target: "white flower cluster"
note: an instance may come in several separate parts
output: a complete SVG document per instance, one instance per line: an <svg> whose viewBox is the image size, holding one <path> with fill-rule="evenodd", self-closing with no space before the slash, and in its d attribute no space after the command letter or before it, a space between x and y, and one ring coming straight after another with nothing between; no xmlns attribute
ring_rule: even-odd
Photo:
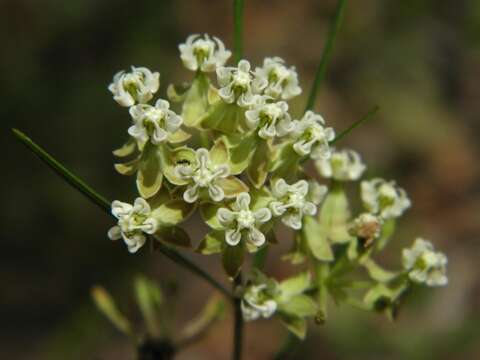
<svg viewBox="0 0 480 360"><path fill-rule="evenodd" d="M411 203L405 191L396 185L395 181L388 181L378 178L367 181L362 181L361 186L361 197L365 207L371 213L380 215L382 218L387 219L396 218L402 215L405 210L410 207Z"/></svg>
<svg viewBox="0 0 480 360"><path fill-rule="evenodd" d="M114 76L113 81L108 88L114 96L114 100L120 105L128 108L136 103L147 103L159 89L159 80L160 74L157 72L153 73L148 69L144 67L137 67L131 66L131 72L120 71Z"/></svg>
<svg viewBox="0 0 480 360"><path fill-rule="evenodd" d="M184 44L179 45L179 49L181 54L180 56L183 63L186 68L192 71L213 72L219 67L223 67L231 55L231 51L225 49L225 47L222 41L216 37L210 38L210 36L206 34L202 37L197 34L189 36Z"/></svg>
<svg viewBox="0 0 480 360"><path fill-rule="evenodd" d="M248 287L245 293L242 298L241 307L243 317L246 321L250 321L259 319L260 317L265 318L270 318L274 314L277 309L277 302L268 296L266 293L267 286L264 283L259 285L252 285Z"/></svg>
<svg viewBox="0 0 480 360"><path fill-rule="evenodd" d="M142 149L149 140L154 144L157 145L163 142L167 141L168 135L172 134L178 130L182 124L183 121L181 117L169 109L170 105L168 101L160 99L153 106L146 104L140 104L130 107L129 111L133 121L133 125L128 129L128 133L134 138L136 139L140 149Z"/></svg>
<svg viewBox="0 0 480 360"><path fill-rule="evenodd" d="M446 274L447 257L443 253L435 251L433 245L428 241L418 237L411 248L404 249L402 254L403 266L408 273L409 278L414 282L419 283L423 283L430 287L443 286L447 285L448 281Z"/></svg>
<svg viewBox="0 0 480 360"><path fill-rule="evenodd" d="M267 81L267 85L264 90L264 94L274 99L279 99L288 100L302 93L302 91L298 83L298 76L294 67L287 68L283 59L279 57L275 57L271 58L265 58L262 67L257 67L255 70L255 75L259 78Z"/></svg>
<svg viewBox="0 0 480 360"><path fill-rule="evenodd" d="M301 120L295 120L293 123L293 128L292 135L295 140L293 147L296 153L297 153L301 156L306 156L310 154L311 158L316 159L326 158L327 160L331 155L329 143L335 138L335 133L333 129L329 127L325 127L325 121L320 115L308 110Z"/></svg>
<svg viewBox="0 0 480 360"><path fill-rule="evenodd" d="M142 198L137 198L133 205L115 200L112 203L112 213L118 220L118 224L109 230L108 235L111 240L117 240L123 238L128 248L129 252L134 253L145 244L146 238L145 234L154 234L158 228L158 223L156 219L151 216L151 209L148 203Z"/></svg>
<svg viewBox="0 0 480 360"><path fill-rule="evenodd" d="M272 194L275 200L271 202L269 206L274 216L280 216L283 223L287 226L297 230L301 229L304 215L312 216L316 214L317 210L316 204L306 199L309 191L309 185L307 181L301 180L291 185L287 184L284 179L278 179L272 183ZM327 189L324 186L321 192L326 193Z"/></svg>
<svg viewBox="0 0 480 360"><path fill-rule="evenodd" d="M276 137L282 137L290 133L293 129L293 123L290 115L288 112L288 104L284 101L268 103L265 97L258 95L257 100L252 109L245 112L245 117L250 128L255 129L259 128L258 133L259 136L264 139L272 139Z"/></svg>
<svg viewBox="0 0 480 360"><path fill-rule="evenodd" d="M217 180L225 178L229 175L229 167L225 164L214 164L210 159L209 151L203 148L198 148L195 153L196 161L194 164L182 165L183 164L177 165L175 170L179 178L188 181L189 184L183 195L184 200L189 203L193 203L197 201L201 189L203 188L207 189L210 199L216 202L220 202L225 198L224 190L217 184Z"/></svg>
<svg viewBox="0 0 480 360"><path fill-rule="evenodd" d="M225 208L219 208L217 212L217 217L220 223L225 229L225 240L229 246L237 246L244 237L245 241L256 247L262 246L265 242L265 236L259 229L260 225L269 221L272 215L270 210L267 208L262 208L255 210L250 209L251 198L249 194L245 192L238 195L234 204L232 204L231 209Z"/></svg>
<svg viewBox="0 0 480 360"><path fill-rule="evenodd" d="M317 170L321 176L339 181L356 181L361 177L366 168L365 164L362 161L359 154L352 150L344 150L340 151L334 150L329 158L320 158L315 163Z"/></svg>

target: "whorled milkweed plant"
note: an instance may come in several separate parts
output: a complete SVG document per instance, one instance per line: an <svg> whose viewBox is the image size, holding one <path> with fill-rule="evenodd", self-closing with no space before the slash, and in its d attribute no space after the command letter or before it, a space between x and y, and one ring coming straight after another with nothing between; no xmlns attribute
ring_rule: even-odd
<svg viewBox="0 0 480 360"><path fill-rule="evenodd" d="M135 177L138 198L108 202L17 130L16 135L73 185L114 216L116 223L108 232L110 240L122 240L130 253L135 254L149 241L162 253L210 283L233 303L235 311L234 358L240 359L243 321L254 321L261 318L278 320L295 336L302 339L306 336L308 318L322 324L327 318L327 300L355 305L367 310L382 312L393 318L402 302L416 286L441 286L447 284L445 255L435 250L429 241L417 237L401 254L402 269L387 272L375 261L393 236L397 220L412 205L408 195L395 181L380 178L362 179L366 166L357 151L333 147L346 132L338 134L321 115L311 110L318 86L322 79L345 3L340 1L309 100L307 110L300 114L290 112L289 101L302 93L296 69L279 57L268 57L257 67L241 57L241 29L242 1L235 1L236 22L235 61L220 39L207 35L191 35L179 46L181 62L193 75L189 84L169 85L163 98L157 96L160 86L160 74L141 66L117 73L109 87L115 101L127 110L132 122L126 130L128 141L113 153L118 159L115 168L120 174ZM161 290L148 280L141 278L136 281L137 299L148 329L147 341L142 341L138 352L148 351L152 354L173 354L179 347L197 337L224 310L217 299L209 303L203 313L175 340L153 318L163 302ZM292 230L291 251L278 260L290 262L302 270L288 278L277 279L262 272L263 260L269 248L276 245L275 231L283 226ZM174 246L186 247L206 256L220 254L222 265L233 285L231 292L177 251ZM95 288L94 295L97 304L119 329L134 336L132 325L116 308L110 296L101 288ZM181 224L195 213L199 214L210 230L203 238L191 240ZM353 209L345 191L345 187L357 187L362 209ZM308 161L313 162L318 174L313 177L303 170ZM248 256L254 257L253 266L244 265ZM152 342L154 338L166 340Z"/></svg>

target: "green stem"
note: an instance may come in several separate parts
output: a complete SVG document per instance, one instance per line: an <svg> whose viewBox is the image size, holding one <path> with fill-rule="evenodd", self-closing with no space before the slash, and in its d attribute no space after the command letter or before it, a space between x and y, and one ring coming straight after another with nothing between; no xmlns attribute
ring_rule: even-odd
<svg viewBox="0 0 480 360"><path fill-rule="evenodd" d="M111 213L111 202L98 193L54 158L40 146L35 143L23 133L16 129L12 130L17 139L25 145L44 162L56 173L73 187L79 191L108 214L113 217ZM184 267L207 282L212 286L217 289L229 299L233 300L232 294L224 287L203 270L190 260L182 255L174 249L159 242L157 247L160 252L174 262Z"/></svg>
<svg viewBox="0 0 480 360"><path fill-rule="evenodd" d="M243 316L241 308L241 297L235 296L234 303L234 322L233 341L234 345L233 356L233 360L241 360L242 355L243 335L243 324L244 326ZM242 285L242 275L240 272L234 280L233 289L233 293L235 294L238 287Z"/></svg>
<svg viewBox="0 0 480 360"><path fill-rule="evenodd" d="M348 134L354 129L360 125L371 119L377 113L379 109L379 106L376 106L368 112L365 116L355 122L350 126L346 129L339 133L330 143L330 145L334 145L335 144L344 137Z"/></svg>
<svg viewBox="0 0 480 360"><path fill-rule="evenodd" d="M16 138L27 147L44 162L56 173L71 185L87 197L104 211L110 212L111 208L110 202L85 183L85 182L66 168L43 149L23 133L17 129L11 129Z"/></svg>
<svg viewBox="0 0 480 360"><path fill-rule="evenodd" d="M328 37L326 42L324 46L322 55L310 92L305 111L313 109L318 90L321 83L324 79L326 71L327 66L331 57L337 33L342 21L344 9L346 4L346 0L339 0L337 6L335 16L329 30Z"/></svg>
<svg viewBox="0 0 480 360"><path fill-rule="evenodd" d="M238 63L242 59L243 47L242 37L243 29L243 20L244 0L234 0L234 49L233 54L235 63Z"/></svg>

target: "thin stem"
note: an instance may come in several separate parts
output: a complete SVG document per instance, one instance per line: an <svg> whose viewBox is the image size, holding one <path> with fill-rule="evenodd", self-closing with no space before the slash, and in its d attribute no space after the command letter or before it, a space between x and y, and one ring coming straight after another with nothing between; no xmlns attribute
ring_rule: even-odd
<svg viewBox="0 0 480 360"><path fill-rule="evenodd" d="M360 119L355 122L350 126L346 129L339 133L330 143L330 145L334 145L335 144L344 137L348 134L354 129L363 123L364 123L372 118L378 112L379 108L379 106L375 106L374 108L370 110L367 114Z"/></svg>
<svg viewBox="0 0 480 360"><path fill-rule="evenodd" d="M331 57L337 33L342 21L344 9L346 4L346 0L339 0L337 6L335 16L329 30L328 37L323 49L322 57L318 66L314 81L311 88L305 111L313 109L315 101L320 85L323 80L325 76L327 66Z"/></svg>
<svg viewBox="0 0 480 360"><path fill-rule="evenodd" d="M41 147L35 143L23 133L16 129L12 130L17 139L25 145L44 162L56 173L73 187L79 191L108 214L113 217L111 213L111 202L94 190L81 179L69 170L54 158L46 151ZM184 267L217 289L229 299L233 300L232 294L211 276L190 260L182 255L174 249L157 241L157 247L160 252L174 262Z"/></svg>
<svg viewBox="0 0 480 360"><path fill-rule="evenodd" d="M243 20L244 0L234 0L234 55L234 60L236 64L241 60L243 51L243 43L242 39L243 33Z"/></svg>
<svg viewBox="0 0 480 360"><path fill-rule="evenodd" d="M104 211L110 212L111 206L109 201L104 197L98 193L77 176L70 171L38 145L23 133L17 129L12 129L13 133L18 140L26 146L56 173L71 185L87 197Z"/></svg>
<svg viewBox="0 0 480 360"><path fill-rule="evenodd" d="M233 360L241 360L242 353L243 337L243 327L244 323L243 318L241 307L241 297L235 297L234 302L234 322L233 341L234 345L233 356ZM242 275L240 272L234 280L233 288L233 292L235 295L237 287L242 286Z"/></svg>

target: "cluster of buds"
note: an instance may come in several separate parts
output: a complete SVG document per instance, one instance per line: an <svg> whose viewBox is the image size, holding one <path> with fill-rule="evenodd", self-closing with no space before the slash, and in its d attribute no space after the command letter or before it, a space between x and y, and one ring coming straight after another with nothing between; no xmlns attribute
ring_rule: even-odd
<svg viewBox="0 0 480 360"><path fill-rule="evenodd" d="M338 150L331 147L335 132L320 114L310 111L297 115L291 113L288 101L302 93L296 70L279 57L266 58L262 65L253 69L249 61L243 59L231 66L226 66L231 54L217 37L191 35L179 48L183 65L195 74L188 85L167 87L167 99L159 99L150 104L159 87L159 74L142 67L132 67L130 72L117 73L109 87L117 104L128 108L132 123L127 132L130 137L126 144L114 152L115 157L130 158L114 167L123 175L136 175L136 185L140 196L133 205L117 201L112 202L112 211L119 223L108 232L111 239L123 239L132 253L138 251L151 235L156 241L173 241L167 233L195 214L199 214L211 230L197 243L196 252L207 255L221 253L223 265L229 277L235 278L241 269L246 256L274 245L276 228L284 226L294 233L293 250L283 258L295 263L308 262L315 271L314 275L302 273L280 281L268 277L255 268L242 290L242 310L246 321L277 316L297 337L305 336L307 317L326 317L325 300L328 294L338 302L357 295L349 292L356 284L343 278L356 269L366 268L372 284L363 299L368 308L378 311L380 302L392 310L413 284L446 285L446 257L425 240L417 239L413 247L403 251L403 270L394 273L382 269L373 260L393 236L395 222L412 205L406 192L394 182L377 178L362 181L359 186L363 207L355 214L344 189L358 183L367 168L357 152L348 149ZM308 159L314 162L317 173L314 177L301 169Z"/></svg>

